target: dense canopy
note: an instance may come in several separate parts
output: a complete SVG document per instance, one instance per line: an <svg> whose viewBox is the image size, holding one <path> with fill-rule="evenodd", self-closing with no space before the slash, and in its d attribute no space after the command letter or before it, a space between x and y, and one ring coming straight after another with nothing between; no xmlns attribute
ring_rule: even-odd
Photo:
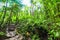
<svg viewBox="0 0 60 40"><path fill-rule="evenodd" d="M10 25L13 24L15 25L16 29L16 33L23 35L25 38L25 40L28 40L28 37L32 39L30 40L60 40L60 0L30 0L30 5L28 2L29 6L23 4L22 1L23 0L0 0L0 6L1 4L0 9L0 36L6 36L6 29L9 28ZM27 3L27 0L26 1Z"/></svg>

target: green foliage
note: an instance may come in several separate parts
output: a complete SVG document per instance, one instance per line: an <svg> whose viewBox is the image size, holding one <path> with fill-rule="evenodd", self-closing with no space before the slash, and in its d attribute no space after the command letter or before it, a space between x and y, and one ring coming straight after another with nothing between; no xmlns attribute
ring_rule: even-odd
<svg viewBox="0 0 60 40"><path fill-rule="evenodd" d="M2 36L6 34L4 32L0 32L0 36Z"/></svg>
<svg viewBox="0 0 60 40"><path fill-rule="evenodd" d="M21 7L19 6L16 4L15 4L8 8L9 7L5 7L7 8L4 20L3 19L2 18L3 14L4 16L4 11L2 12L1 10L0 15L0 22L3 25L0 24L1 29L3 28L4 30L6 28L7 24L12 23L10 24L14 23L12 24L17 24L17 29L16 29L18 33L19 33L26 36L30 36L32 39L33 40L40 40L40 38L37 30L34 28L38 28L42 27L42 28L47 30L49 32L47 33L49 37L48 36L48 40L52 40L56 40L56 38L60 38L60 13L58 12L57 11L57 0L44 0L46 1L42 0L37 0L44 6L40 8L42 9L39 11L37 10L39 9L36 10L31 14L32 13L27 11L29 10L28 7L23 11L19 8ZM5 31L1 32L0 31L0 35L5 35L3 32ZM34 1L31 3L35 5L35 2ZM2 19L3 21L4 22L3 23L2 22ZM33 32L34 30L35 34ZM37 33L35 32L37 31ZM58 0L58 2L59 2L59 1ZM42 12L42 10L43 10L43 11ZM32 14L33 14L33 15L32 16ZM28 32L28 33L27 34L27 32ZM55 39L53 39L53 38L54 38Z"/></svg>

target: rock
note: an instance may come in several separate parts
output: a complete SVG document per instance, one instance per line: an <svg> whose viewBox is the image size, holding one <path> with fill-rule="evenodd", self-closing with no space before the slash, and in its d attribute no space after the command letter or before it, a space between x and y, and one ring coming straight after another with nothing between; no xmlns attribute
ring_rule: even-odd
<svg viewBox="0 0 60 40"><path fill-rule="evenodd" d="M11 38L10 38L4 40L22 40L23 38L23 36L21 35L17 35Z"/></svg>
<svg viewBox="0 0 60 40"><path fill-rule="evenodd" d="M8 32L8 30L6 36L8 37L12 37L16 35L16 33L17 32L13 31Z"/></svg>

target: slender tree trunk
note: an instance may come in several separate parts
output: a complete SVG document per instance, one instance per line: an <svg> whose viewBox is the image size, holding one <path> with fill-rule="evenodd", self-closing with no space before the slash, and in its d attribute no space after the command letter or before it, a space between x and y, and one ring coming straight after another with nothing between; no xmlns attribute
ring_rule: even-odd
<svg viewBox="0 0 60 40"><path fill-rule="evenodd" d="M7 9L6 10L7 6L8 0L6 0L6 4L4 5L6 5L3 12L2 19L0 20L2 20L0 24L0 28L1 26L0 30L3 31L2 28L3 30L2 24L3 26L4 20L6 15Z"/></svg>
<svg viewBox="0 0 60 40"><path fill-rule="evenodd" d="M7 6L8 0L6 0L6 6L4 12L4 16L3 14L1 25L0 23L1 27L4 21L7 10L7 8L6 10Z"/></svg>

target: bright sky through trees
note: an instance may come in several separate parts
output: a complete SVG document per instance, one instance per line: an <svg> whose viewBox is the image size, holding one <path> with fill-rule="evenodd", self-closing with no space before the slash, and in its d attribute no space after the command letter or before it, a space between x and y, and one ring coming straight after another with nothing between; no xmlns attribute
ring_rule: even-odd
<svg viewBox="0 0 60 40"><path fill-rule="evenodd" d="M22 3L27 6L31 6L30 0L22 0Z"/></svg>
<svg viewBox="0 0 60 40"><path fill-rule="evenodd" d="M22 4L23 4L29 7L30 6L31 6L30 0L22 0ZM5 4L0 2L0 8ZM9 7L9 2L8 5Z"/></svg>
<svg viewBox="0 0 60 40"><path fill-rule="evenodd" d="M4 5L1 1L0 3L0 8Z"/></svg>

